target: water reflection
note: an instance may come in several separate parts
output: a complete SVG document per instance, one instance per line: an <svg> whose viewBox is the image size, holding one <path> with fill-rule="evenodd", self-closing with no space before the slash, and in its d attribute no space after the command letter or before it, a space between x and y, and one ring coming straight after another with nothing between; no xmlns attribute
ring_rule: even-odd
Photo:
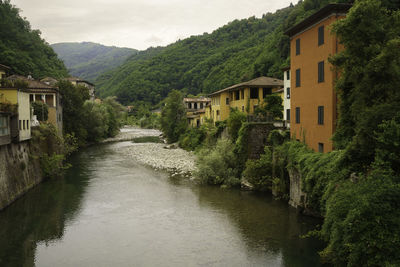
<svg viewBox="0 0 400 267"><path fill-rule="evenodd" d="M204 206L211 207L219 212L226 214L230 220L237 228L246 244L247 253L253 257L262 257L269 253L274 254L282 259L282 266L319 266L319 258L317 252L323 248L323 244L317 240L308 238L306 239L298 238L313 229L320 221L316 219L299 215L283 201L274 200L272 196L260 193L236 190L222 190L218 187L200 186L191 188L198 195L199 205Z"/></svg>
<svg viewBox="0 0 400 267"><path fill-rule="evenodd" d="M34 188L11 206L0 213L0 266L34 266L35 256L35 252L38 242L50 243L62 239L66 224L74 219L79 210L88 182L90 172L87 168L88 155L84 153L71 159L71 163L75 166L67 172L69 179L59 179L48 181Z"/></svg>

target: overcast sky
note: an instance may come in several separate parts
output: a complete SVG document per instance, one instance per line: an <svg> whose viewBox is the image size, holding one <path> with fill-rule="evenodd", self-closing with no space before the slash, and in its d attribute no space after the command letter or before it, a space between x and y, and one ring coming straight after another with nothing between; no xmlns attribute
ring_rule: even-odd
<svg viewBox="0 0 400 267"><path fill-rule="evenodd" d="M151 46L163 46L192 35L198 35L205 32L209 33L235 19L247 18L253 16L259 17L268 12L273 12L289 5L292 0L11 0L12 3L22 10L21 16L27 18L33 29L39 29L42 33L42 37L51 44L61 42L76 42L89 41L109 45L134 48L143 50Z"/></svg>

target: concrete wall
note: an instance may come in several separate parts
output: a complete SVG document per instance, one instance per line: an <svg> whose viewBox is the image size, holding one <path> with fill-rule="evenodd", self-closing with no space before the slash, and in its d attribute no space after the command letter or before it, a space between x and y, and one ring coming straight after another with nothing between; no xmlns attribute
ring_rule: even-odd
<svg viewBox="0 0 400 267"><path fill-rule="evenodd" d="M288 170L290 179L290 192L289 197L290 195L289 201L289 205L295 208L303 209L306 208L306 195L302 190L302 186L301 175L296 169L292 168Z"/></svg>
<svg viewBox="0 0 400 267"><path fill-rule="evenodd" d="M42 181L42 174L38 160L32 157L33 149L28 140L17 144L12 143L8 145L0 146L0 210L2 210L34 186Z"/></svg>

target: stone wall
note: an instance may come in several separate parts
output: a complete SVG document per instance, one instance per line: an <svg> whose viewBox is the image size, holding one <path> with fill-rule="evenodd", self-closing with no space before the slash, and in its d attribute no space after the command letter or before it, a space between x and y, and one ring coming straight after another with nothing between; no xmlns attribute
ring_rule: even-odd
<svg viewBox="0 0 400 267"><path fill-rule="evenodd" d="M271 123L250 123L249 125L248 144L247 143L248 149L248 158L251 159L259 159L260 155L264 153L264 147L268 144L267 142L269 133L274 129L275 129L274 125Z"/></svg>
<svg viewBox="0 0 400 267"><path fill-rule="evenodd" d="M289 205L293 207L301 209L305 209L307 207L305 206L306 200L306 195L302 190L302 185L301 176L297 169L292 168L288 170L290 179L290 192L289 197L290 195L289 201Z"/></svg>
<svg viewBox="0 0 400 267"><path fill-rule="evenodd" d="M34 186L42 181L42 173L40 167L39 161L32 156L33 148L29 141L19 143L15 144L14 143L6 145L0 146L0 210L2 210Z"/></svg>

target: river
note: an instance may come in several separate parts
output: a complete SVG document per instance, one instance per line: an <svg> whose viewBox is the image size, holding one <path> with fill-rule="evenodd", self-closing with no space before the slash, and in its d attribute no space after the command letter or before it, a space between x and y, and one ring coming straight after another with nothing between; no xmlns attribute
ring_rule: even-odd
<svg viewBox="0 0 400 267"><path fill-rule="evenodd" d="M132 146L132 142L119 142L90 147L75 155L71 160L72 166L64 178L47 181L36 187L9 207L0 213L0 266L319 266L318 252L323 244L313 239L298 238L315 227L319 220L299 215L284 202L275 200L269 195L230 189L226 190L216 187L196 185L187 178L171 177L165 172L157 171L139 164L125 155L122 148Z"/></svg>

